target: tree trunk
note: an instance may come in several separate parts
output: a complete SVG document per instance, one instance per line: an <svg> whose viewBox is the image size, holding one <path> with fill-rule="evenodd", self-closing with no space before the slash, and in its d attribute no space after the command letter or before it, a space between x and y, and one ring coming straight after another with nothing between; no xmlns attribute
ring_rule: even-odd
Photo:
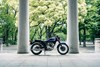
<svg viewBox="0 0 100 67"><path fill-rule="evenodd" d="M11 37L13 38L11 38L12 42L11 44L14 44L14 34L13 32Z"/></svg>
<svg viewBox="0 0 100 67"><path fill-rule="evenodd" d="M82 34L81 36L81 30L79 30L79 44L81 45L82 40L81 38Z"/></svg>
<svg viewBox="0 0 100 67"><path fill-rule="evenodd" d="M51 37L50 29L51 28L47 26L45 27L46 33L46 37L47 39Z"/></svg>
<svg viewBox="0 0 100 67"><path fill-rule="evenodd" d="M17 38L17 35L18 29L16 29L14 37L14 41L16 45Z"/></svg>
<svg viewBox="0 0 100 67"><path fill-rule="evenodd" d="M38 29L39 28L35 29L35 31L30 41L32 42L35 36Z"/></svg>
<svg viewBox="0 0 100 67"><path fill-rule="evenodd" d="M83 31L83 47L86 47L86 28L84 26Z"/></svg>
<svg viewBox="0 0 100 67"><path fill-rule="evenodd" d="M7 47L8 45L9 47L8 43L9 33L9 29L7 24L5 27L4 33L3 40Z"/></svg>
<svg viewBox="0 0 100 67"><path fill-rule="evenodd" d="M40 33L39 38L42 39L42 28L40 28Z"/></svg>

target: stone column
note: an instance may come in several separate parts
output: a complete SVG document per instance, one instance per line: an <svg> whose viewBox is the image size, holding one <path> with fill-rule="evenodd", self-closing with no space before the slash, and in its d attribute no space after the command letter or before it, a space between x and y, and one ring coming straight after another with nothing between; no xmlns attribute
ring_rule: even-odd
<svg viewBox="0 0 100 67"><path fill-rule="evenodd" d="M29 12L28 14L29 10L29 7L28 9L29 4L28 0L19 0L19 17L18 30L18 44L17 42L18 46L18 53L23 54L30 52L29 51Z"/></svg>
<svg viewBox="0 0 100 67"><path fill-rule="evenodd" d="M3 49L3 40L4 39L0 38L0 53L2 53Z"/></svg>
<svg viewBox="0 0 100 67"><path fill-rule="evenodd" d="M70 53L79 53L79 44L78 46L79 38L79 34L78 30L79 32L78 27L78 13L77 0L68 0L68 6L67 19L67 44L68 44L70 49L69 52Z"/></svg>
<svg viewBox="0 0 100 67"><path fill-rule="evenodd" d="M95 51L96 53L100 53L100 38L95 38Z"/></svg>

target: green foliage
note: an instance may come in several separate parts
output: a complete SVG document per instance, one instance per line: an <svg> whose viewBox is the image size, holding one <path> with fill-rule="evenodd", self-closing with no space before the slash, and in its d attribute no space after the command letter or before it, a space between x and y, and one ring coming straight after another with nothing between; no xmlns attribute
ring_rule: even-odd
<svg viewBox="0 0 100 67"><path fill-rule="evenodd" d="M67 36L67 35L61 32L57 32L59 33L54 33L59 36L61 41L65 41Z"/></svg>
<svg viewBox="0 0 100 67"><path fill-rule="evenodd" d="M32 21L30 25L33 26L39 24L37 23L42 23L46 26L50 26L54 23L58 21L58 20L61 21L64 19L67 20L65 19L66 15L66 11L64 6L65 4L66 6L66 1L62 0L63 1L59 0L53 0L55 1L51 0L31 0L30 5L30 21ZM63 3L64 1L65 3Z"/></svg>
<svg viewBox="0 0 100 67"><path fill-rule="evenodd" d="M53 34L58 32L63 33L66 35L67 33L66 34L67 30L66 32L66 26L64 27L62 26L66 25L67 15L67 1L65 0L30 0L30 22L31 30L33 26L33 30L36 26L40 26L41 22L45 28L42 33L43 33L43 32L47 34L43 35L45 34L42 34L44 38L46 35L46 38L48 38L52 36L53 36ZM84 22L84 17L86 16L87 12L85 0L78 0L78 8L79 12L78 10L79 14L79 22L82 23ZM37 31L40 30L39 27ZM39 36L41 34L40 32ZM36 35L38 36L37 33Z"/></svg>
<svg viewBox="0 0 100 67"><path fill-rule="evenodd" d="M16 18L14 16L15 14L13 9L11 9L13 8L9 6L8 1L9 0L2 0L2 2L0 4L0 37L2 37L5 44L8 45L9 41L10 41L11 44L15 44L14 39L14 38L15 34L14 36L16 28L15 25ZM12 42L11 43L11 41L12 41Z"/></svg>
<svg viewBox="0 0 100 67"><path fill-rule="evenodd" d="M97 37L100 37L100 29L99 26L100 28L99 22L100 24L100 19L99 21L100 17L99 11L100 13L99 9L100 10L99 6L100 8L99 4L100 6L100 1L99 0L95 0L89 1L91 0L86 0L86 4L87 12L86 17L85 15L83 23L79 23L79 27L80 37L80 41L83 41L85 45L86 40L88 40L93 41L94 44L94 39Z"/></svg>
<svg viewBox="0 0 100 67"><path fill-rule="evenodd" d="M29 0L29 6L30 22L30 40L39 39L45 40L50 37L55 36L52 34L56 34L60 36L61 38L61 40L66 40L67 29L66 31L67 26L66 22L67 18L67 1L65 0ZM96 36L95 34L94 36L95 32L99 32L98 33L99 36L100 27L99 29L100 25L99 23L100 19L100 1L98 0L78 0L78 13L79 25L80 39L84 40L84 36L86 36L86 39L90 39L90 40L94 38ZM2 2L0 4L0 37L4 37L3 38L6 44L8 42L12 43L15 43L17 39L16 40L17 36L17 33L18 29L17 31L18 23L18 0L2 0ZM86 35L84 35L84 30L86 31Z"/></svg>

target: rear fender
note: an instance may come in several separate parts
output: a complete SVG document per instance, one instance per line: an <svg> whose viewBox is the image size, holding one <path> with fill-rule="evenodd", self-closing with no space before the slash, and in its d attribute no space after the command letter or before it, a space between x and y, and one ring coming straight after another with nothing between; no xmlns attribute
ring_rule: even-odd
<svg viewBox="0 0 100 67"><path fill-rule="evenodd" d="M39 40L36 40L32 42L32 44L35 43L40 43L40 45L44 47L44 43L45 44L43 41Z"/></svg>

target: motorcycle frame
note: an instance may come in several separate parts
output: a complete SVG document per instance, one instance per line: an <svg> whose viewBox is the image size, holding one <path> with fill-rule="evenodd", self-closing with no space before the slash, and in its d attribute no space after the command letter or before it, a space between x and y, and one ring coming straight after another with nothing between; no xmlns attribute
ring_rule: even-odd
<svg viewBox="0 0 100 67"><path fill-rule="evenodd" d="M55 41L49 41L51 40L44 41L40 40L36 40L33 42L32 43L38 42L38 44L39 42L42 47L43 50L43 47L45 51L48 49L46 44L50 42L52 42L54 45L54 47L57 41L60 45L61 41L60 43L60 39L57 35L57 37L55 37ZM53 49L54 49L54 48L53 47Z"/></svg>

